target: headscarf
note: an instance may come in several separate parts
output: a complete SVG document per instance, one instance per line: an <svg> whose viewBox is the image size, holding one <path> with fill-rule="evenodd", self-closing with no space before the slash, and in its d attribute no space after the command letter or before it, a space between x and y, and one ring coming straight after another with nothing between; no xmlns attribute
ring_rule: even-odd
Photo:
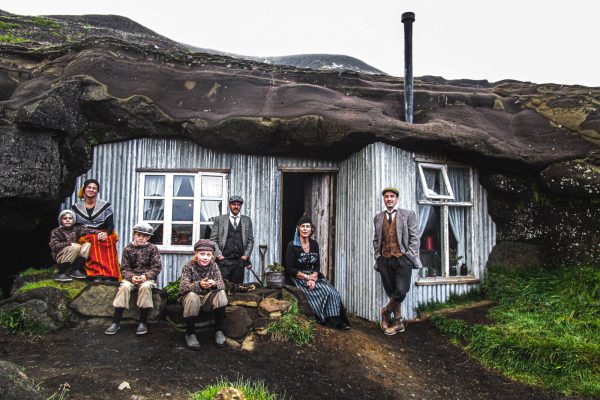
<svg viewBox="0 0 600 400"><path fill-rule="evenodd" d="M62 226L61 221L63 216L67 215L65 214L70 214L73 219L73 223L75 224L76 220L76 216L74 212L70 209L65 209L59 213L58 220L58 225L61 226Z"/></svg>
<svg viewBox="0 0 600 400"><path fill-rule="evenodd" d="M85 188L91 183L97 184L96 185L98 189L98 192L100 192L100 186L99 182L95 179L87 179L83 184L83 186L79 189L78 194L78 198L81 199L84 197Z"/></svg>
<svg viewBox="0 0 600 400"><path fill-rule="evenodd" d="M312 230L311 235L313 231L314 233L314 225L311 220L307 215L303 215L298 221L296 225L296 228L293 243L294 246L301 246L300 237L298 229L298 226L308 223L311 225Z"/></svg>

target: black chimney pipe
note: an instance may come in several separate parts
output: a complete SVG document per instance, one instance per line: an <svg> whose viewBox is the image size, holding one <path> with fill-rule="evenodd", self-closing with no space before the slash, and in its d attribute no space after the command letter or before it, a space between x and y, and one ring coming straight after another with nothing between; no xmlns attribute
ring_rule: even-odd
<svg viewBox="0 0 600 400"><path fill-rule="evenodd" d="M404 83L405 115L405 119L407 123L412 124L413 120L413 81L412 58L412 25L415 20L415 14L412 12L406 12L402 14L401 20L404 25L404 62L405 66Z"/></svg>

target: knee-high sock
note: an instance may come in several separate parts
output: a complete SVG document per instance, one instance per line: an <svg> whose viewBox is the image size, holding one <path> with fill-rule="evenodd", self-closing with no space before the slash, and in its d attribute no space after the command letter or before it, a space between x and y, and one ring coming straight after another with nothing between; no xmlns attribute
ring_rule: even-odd
<svg viewBox="0 0 600 400"><path fill-rule="evenodd" d="M139 322L142 323L147 323L147 321L150 310L153 310L150 308L144 308L140 309L140 318Z"/></svg>
<svg viewBox="0 0 600 400"><path fill-rule="evenodd" d="M220 307L214 309L214 311L215 331L222 331L223 329L223 325L225 318L225 311L226 307Z"/></svg>
<svg viewBox="0 0 600 400"><path fill-rule="evenodd" d="M113 323L119 324L121 320L125 309L120 307L115 307L115 310L113 318Z"/></svg>
<svg viewBox="0 0 600 400"><path fill-rule="evenodd" d="M186 335L190 335L195 334L195 327L196 317L194 316L190 317L185 318L186 324Z"/></svg>

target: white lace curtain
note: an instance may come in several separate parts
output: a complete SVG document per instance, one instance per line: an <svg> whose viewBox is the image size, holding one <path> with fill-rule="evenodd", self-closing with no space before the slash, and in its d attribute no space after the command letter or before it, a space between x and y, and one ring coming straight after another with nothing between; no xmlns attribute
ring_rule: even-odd
<svg viewBox="0 0 600 400"><path fill-rule="evenodd" d="M432 207L431 205L420 205L419 210L419 231L420 237L424 233L429 217ZM427 187L431 188L434 184L436 179L436 175L437 171L430 169L423 169ZM427 188L422 188L420 184L418 186L419 200L427 200L424 191Z"/></svg>
<svg viewBox="0 0 600 400"><path fill-rule="evenodd" d="M162 220L164 216L164 200L160 199L148 199L144 201L144 220ZM157 176L149 175L145 177L145 187L144 194L147 196L164 196L165 190L165 181L164 176Z"/></svg>
<svg viewBox="0 0 600 400"><path fill-rule="evenodd" d="M467 214L467 208L458 206L448 206L448 216L450 228L457 243L457 250L456 254L460 264L466 262L467 258L467 244L465 239ZM453 189L456 201L470 201L470 190L468 170L461 168L448 168L448 175L450 184Z"/></svg>

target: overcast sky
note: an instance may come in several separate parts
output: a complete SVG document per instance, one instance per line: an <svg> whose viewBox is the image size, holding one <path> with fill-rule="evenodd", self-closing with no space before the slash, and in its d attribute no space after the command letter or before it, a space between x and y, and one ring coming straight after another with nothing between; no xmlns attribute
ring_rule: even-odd
<svg viewBox="0 0 600 400"><path fill-rule="evenodd" d="M489 80L514 79L539 83L583 84L589 86L600 86L600 56L598 50L600 2L593 0L550 0L544 1L522 0L482 1L334 0L192 0L146 1L27 0L13 1L1 0L0 9L22 15L75 14L116 14L126 16L155 31L176 41L237 54L260 56L275 56L314 53L344 54L355 57L393 76L403 76L403 27L400 15L407 10L415 12L413 53L414 57L414 76L438 75L448 79L464 78Z"/></svg>

